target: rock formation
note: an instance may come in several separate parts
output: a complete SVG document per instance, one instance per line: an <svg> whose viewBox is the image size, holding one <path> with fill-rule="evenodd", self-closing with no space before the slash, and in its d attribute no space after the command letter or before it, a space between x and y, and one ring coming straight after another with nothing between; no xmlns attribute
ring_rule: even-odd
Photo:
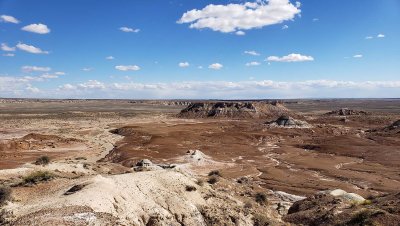
<svg viewBox="0 0 400 226"><path fill-rule="evenodd" d="M281 104L277 102L196 102L198 103L193 103L181 111L178 115L178 117L185 118L265 118L274 117L289 113L289 110Z"/></svg>
<svg viewBox="0 0 400 226"><path fill-rule="evenodd" d="M346 108L341 108L341 109L328 112L328 113L325 114L328 115L333 115L344 116L361 115L367 115L368 113L364 111L355 110Z"/></svg>
<svg viewBox="0 0 400 226"><path fill-rule="evenodd" d="M282 116L277 119L273 121L272 121L265 123L271 127L275 127L290 128L311 128L312 126L306 122L301 120L293 119L292 117L288 116Z"/></svg>

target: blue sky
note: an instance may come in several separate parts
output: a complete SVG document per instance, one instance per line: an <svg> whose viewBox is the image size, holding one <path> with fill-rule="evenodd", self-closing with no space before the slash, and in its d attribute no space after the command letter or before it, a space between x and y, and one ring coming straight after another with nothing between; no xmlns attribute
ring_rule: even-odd
<svg viewBox="0 0 400 226"><path fill-rule="evenodd" d="M254 1L234 1L136 0L101 1L89 0L81 1L75 0L43 1L0 0L0 41L2 45L0 59L0 97L104 98L299 98L356 97L400 97L400 25L400 2L396 0L363 0L339 0L331 1L310 0L297 2L286 0Z"/></svg>

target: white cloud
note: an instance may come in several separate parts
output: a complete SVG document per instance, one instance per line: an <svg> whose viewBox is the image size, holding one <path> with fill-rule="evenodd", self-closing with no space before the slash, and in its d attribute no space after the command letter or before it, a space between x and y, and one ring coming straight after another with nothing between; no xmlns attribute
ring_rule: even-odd
<svg viewBox="0 0 400 226"><path fill-rule="evenodd" d="M119 66L115 66L115 69L122 71L136 71L140 70L140 67L136 65L117 65Z"/></svg>
<svg viewBox="0 0 400 226"><path fill-rule="evenodd" d="M362 58L364 56L361 54L357 54L352 57L354 58Z"/></svg>
<svg viewBox="0 0 400 226"><path fill-rule="evenodd" d="M243 36L247 34L243 31L240 30L234 33L239 36Z"/></svg>
<svg viewBox="0 0 400 226"><path fill-rule="evenodd" d="M44 51L39 48L38 48L34 46L21 43L18 43L16 47L21 50L31 53L36 54L46 54L50 53L48 51Z"/></svg>
<svg viewBox="0 0 400 226"><path fill-rule="evenodd" d="M191 65L187 62L181 62L177 65L180 67L185 68L183 67L188 67Z"/></svg>
<svg viewBox="0 0 400 226"><path fill-rule="evenodd" d="M118 29L124 32L130 32L137 33L141 30L139 29L135 29L127 27L121 27Z"/></svg>
<svg viewBox="0 0 400 226"><path fill-rule="evenodd" d="M379 34L378 33L377 38L384 38L386 36L383 34Z"/></svg>
<svg viewBox="0 0 400 226"><path fill-rule="evenodd" d="M82 71L88 72L93 70L93 68L85 67L86 68L82 68Z"/></svg>
<svg viewBox="0 0 400 226"><path fill-rule="evenodd" d="M199 66L196 68L200 69L203 69L203 66Z"/></svg>
<svg viewBox="0 0 400 226"><path fill-rule="evenodd" d="M65 84L61 86L59 86L60 91L61 90L75 90L77 87L73 85L69 84Z"/></svg>
<svg viewBox="0 0 400 226"><path fill-rule="evenodd" d="M223 68L223 65L219 63L214 63L208 66L210 67L207 68L215 70L219 70Z"/></svg>
<svg viewBox="0 0 400 226"><path fill-rule="evenodd" d="M298 2L294 5L288 0L259 0L255 2L248 2L240 4L215 5L211 4L200 10L196 9L185 12L177 22L181 24L185 23L189 23L191 28L198 29L209 28L213 30L226 33L239 31L240 30L248 30L281 23L288 20L293 20L295 16L300 14L300 3Z"/></svg>
<svg viewBox="0 0 400 226"><path fill-rule="evenodd" d="M51 71L51 68L50 67L46 67L30 66L25 66L21 67L21 69L22 71L27 73L34 72L46 72Z"/></svg>
<svg viewBox="0 0 400 226"><path fill-rule="evenodd" d="M59 78L59 75L55 74L52 74L47 73L43 74L39 77L41 78L48 79L52 79Z"/></svg>
<svg viewBox="0 0 400 226"><path fill-rule="evenodd" d="M289 26L287 25L283 25L282 28L282 30L285 30L289 28Z"/></svg>
<svg viewBox="0 0 400 226"><path fill-rule="evenodd" d="M11 47L9 46L5 43L1 43L1 49L4 51L14 51L17 49L15 47Z"/></svg>
<svg viewBox="0 0 400 226"><path fill-rule="evenodd" d="M259 56L260 54L258 52L254 51L244 51L244 53L250 55L255 56Z"/></svg>
<svg viewBox="0 0 400 226"><path fill-rule="evenodd" d="M30 85L29 84L26 88L26 90L32 93L39 93L40 91L41 90L36 87L34 87Z"/></svg>
<svg viewBox="0 0 400 226"><path fill-rule="evenodd" d="M58 75L65 75L67 73L63 72L56 72L53 74Z"/></svg>
<svg viewBox="0 0 400 226"><path fill-rule="evenodd" d="M109 56L105 58L108 60L112 60L116 59L112 56Z"/></svg>
<svg viewBox="0 0 400 226"><path fill-rule="evenodd" d="M7 54L3 54L3 56L8 57L13 57L16 55L13 53L5 53Z"/></svg>
<svg viewBox="0 0 400 226"><path fill-rule="evenodd" d="M319 18L313 18L313 20L311 21L315 22L319 21Z"/></svg>
<svg viewBox="0 0 400 226"><path fill-rule="evenodd" d="M0 17L0 21L2 22L11 23L18 24L20 21L14 17L13 16L5 15L1 15Z"/></svg>
<svg viewBox="0 0 400 226"><path fill-rule="evenodd" d="M39 23L40 24L31 24L23 27L22 30L35 33L41 34L45 34L50 33L50 29L47 26L47 25Z"/></svg>
<svg viewBox="0 0 400 226"><path fill-rule="evenodd" d="M106 87L106 85L102 82L100 82L96 80L89 80L88 82L82 83L77 85L78 88L89 89L105 89Z"/></svg>
<svg viewBox="0 0 400 226"><path fill-rule="evenodd" d="M246 66L258 66L261 64L258 62L254 61L252 62L246 63Z"/></svg>
<svg viewBox="0 0 400 226"><path fill-rule="evenodd" d="M308 61L312 61L315 59L311 56L307 56L299 54L293 53L286 56L281 57L275 56L269 56L266 60L266 61L275 62L301 62Z"/></svg>
<svg viewBox="0 0 400 226"><path fill-rule="evenodd" d="M369 40L374 38L371 36L367 36L366 35L365 39Z"/></svg>

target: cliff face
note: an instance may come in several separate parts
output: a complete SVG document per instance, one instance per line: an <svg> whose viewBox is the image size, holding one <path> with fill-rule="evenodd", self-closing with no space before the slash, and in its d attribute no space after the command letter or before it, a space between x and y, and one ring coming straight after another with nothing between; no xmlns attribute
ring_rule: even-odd
<svg viewBox="0 0 400 226"><path fill-rule="evenodd" d="M267 118L279 116L289 113L289 110L282 105L276 102L268 103L270 102L200 102L198 103L193 103L181 111L178 115L178 117L185 118L251 118Z"/></svg>

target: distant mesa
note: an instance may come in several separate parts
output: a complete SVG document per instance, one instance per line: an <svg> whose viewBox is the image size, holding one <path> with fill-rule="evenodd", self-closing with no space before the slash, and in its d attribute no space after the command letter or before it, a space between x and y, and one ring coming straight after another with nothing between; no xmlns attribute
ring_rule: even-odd
<svg viewBox="0 0 400 226"><path fill-rule="evenodd" d="M272 127L291 128L311 128L312 126L308 123L306 121L298 120L286 115L282 115L284 116L281 116L277 119L273 121L267 122L265 123L269 126Z"/></svg>
<svg viewBox="0 0 400 226"><path fill-rule="evenodd" d="M184 109L178 114L178 117L183 118L222 118L255 119L270 118L286 114L290 114L289 110L282 105L279 101L270 101L272 102L264 101L244 102L236 101L226 101L222 102L202 102L192 103Z"/></svg>
<svg viewBox="0 0 400 226"><path fill-rule="evenodd" d="M356 110L345 108L341 108L341 109L328 112L326 115L334 115L343 116L360 115L367 115L370 113L363 111Z"/></svg>

